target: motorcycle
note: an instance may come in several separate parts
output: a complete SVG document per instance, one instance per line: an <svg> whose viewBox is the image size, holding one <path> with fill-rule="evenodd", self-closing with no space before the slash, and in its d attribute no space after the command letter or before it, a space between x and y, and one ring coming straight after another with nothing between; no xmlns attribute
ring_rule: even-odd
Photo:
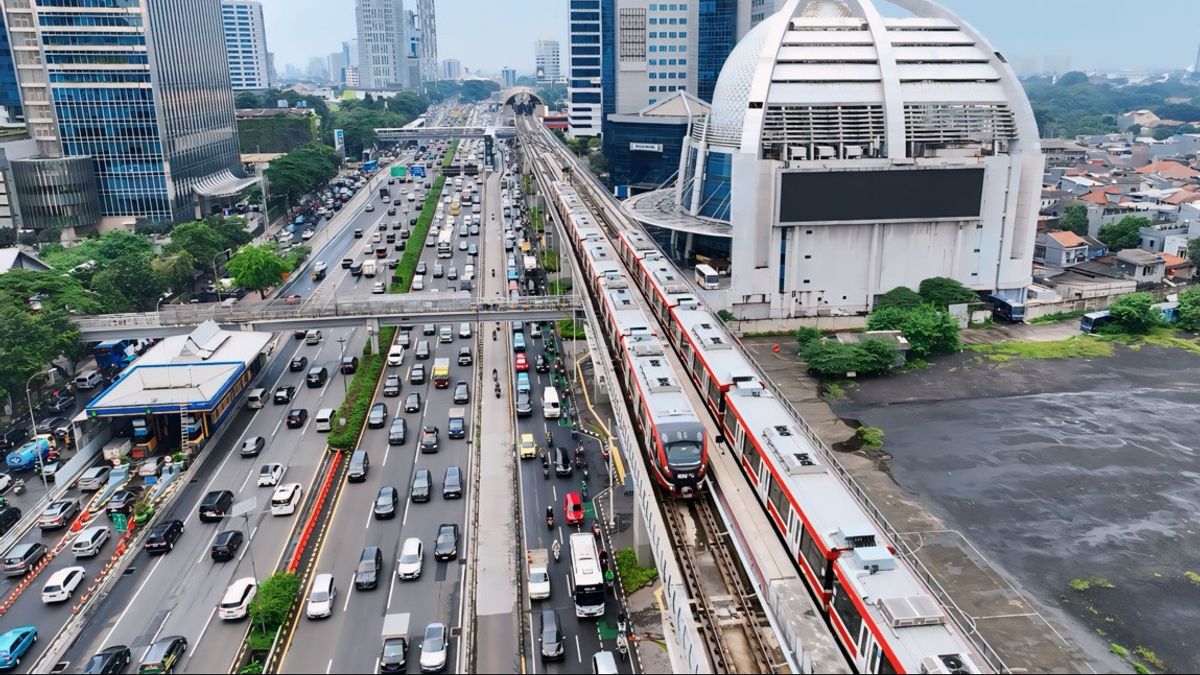
<svg viewBox="0 0 1200 675"><path fill-rule="evenodd" d="M552 546L552 552L555 562L559 561L561 548L560 544L556 540Z"/></svg>
<svg viewBox="0 0 1200 675"><path fill-rule="evenodd" d="M546 521L548 528L554 528L554 518L553 511L552 507L547 507L546 517Z"/></svg>
<svg viewBox="0 0 1200 675"><path fill-rule="evenodd" d="M598 519L593 521L592 530L593 536L600 539L601 533L601 526Z"/></svg>
<svg viewBox="0 0 1200 675"><path fill-rule="evenodd" d="M25 483L23 479L17 479L13 484L12 488L13 494L20 495L24 493L26 489Z"/></svg>
<svg viewBox="0 0 1200 675"><path fill-rule="evenodd" d="M497 341L497 331L493 329L492 334L493 341Z"/></svg>

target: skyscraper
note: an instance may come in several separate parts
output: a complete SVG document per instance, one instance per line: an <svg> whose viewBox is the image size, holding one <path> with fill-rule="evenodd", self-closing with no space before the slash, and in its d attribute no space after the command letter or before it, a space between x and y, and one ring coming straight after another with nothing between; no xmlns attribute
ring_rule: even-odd
<svg viewBox="0 0 1200 675"><path fill-rule="evenodd" d="M358 74L361 88L372 90L399 90L408 87L408 64L407 60L408 46L406 36L403 0L356 0L356 17L359 49Z"/></svg>
<svg viewBox="0 0 1200 675"><path fill-rule="evenodd" d="M23 120L23 116L19 88L8 37L8 32L5 27L4 16L0 12L0 106L2 121L11 123Z"/></svg>
<svg viewBox="0 0 1200 675"><path fill-rule="evenodd" d="M416 0L418 24L422 33L420 63L420 80L417 84L436 81L438 77L438 62L436 16L434 0Z"/></svg>
<svg viewBox="0 0 1200 675"><path fill-rule="evenodd" d="M540 39L535 42L535 79L540 83L556 83L561 80L560 57L560 43L556 40Z"/></svg>
<svg viewBox="0 0 1200 675"><path fill-rule="evenodd" d="M5 3L4 10L30 133L38 143L39 157L12 163L27 225L33 219L58 227L86 226L102 216L144 219L157 222L189 220L215 200L235 195L255 180L242 178L221 6L213 0L125 0L107 7L100 3ZM79 34L86 33L90 50L80 51Z"/></svg>
<svg viewBox="0 0 1200 675"><path fill-rule="evenodd" d="M595 137L601 133L603 101L601 50L602 6L610 14L614 0L569 0L571 18L569 38L570 60L570 72L568 83L569 134L574 137ZM615 69L610 67L608 80L612 79Z"/></svg>
<svg viewBox="0 0 1200 675"><path fill-rule="evenodd" d="M502 76L503 86L507 88L516 86L517 74L514 68L504 67L501 72Z"/></svg>
<svg viewBox="0 0 1200 675"><path fill-rule="evenodd" d="M269 64L262 5L258 0L221 0L226 50L228 59L231 83L235 91L264 90L271 86Z"/></svg>
<svg viewBox="0 0 1200 675"><path fill-rule="evenodd" d="M419 89L421 81L421 68L424 49L422 44L423 36L416 12L406 9L404 13L405 41L405 59L404 63L405 73L404 80L409 88Z"/></svg>
<svg viewBox="0 0 1200 675"><path fill-rule="evenodd" d="M442 61L441 66L441 71L439 79L455 81L460 80L462 76L462 71L461 62L457 59L450 58Z"/></svg>

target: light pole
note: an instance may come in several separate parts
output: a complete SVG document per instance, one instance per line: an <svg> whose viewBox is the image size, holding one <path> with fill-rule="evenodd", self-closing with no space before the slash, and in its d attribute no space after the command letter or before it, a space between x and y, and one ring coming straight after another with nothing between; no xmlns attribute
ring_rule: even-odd
<svg viewBox="0 0 1200 675"><path fill-rule="evenodd" d="M40 371L31 375L26 384L27 403L29 411L32 426L31 431L36 435L37 425L32 404L31 391L31 384L33 379L40 376L53 374L53 370L48 369L44 371ZM44 489L48 490L47 478L44 473L43 467L42 452L35 450L35 456L39 474L42 480ZM53 430L51 430L50 436L53 437Z"/></svg>
<svg viewBox="0 0 1200 675"><path fill-rule="evenodd" d="M345 354L344 349L347 338L344 334L337 339L340 345L341 353L339 364L339 368L342 372L343 376L344 395L348 395L348 386L347 382L348 376L341 366L344 361Z"/></svg>
<svg viewBox="0 0 1200 675"><path fill-rule="evenodd" d="M217 260L223 256L227 256L227 261L229 256L231 256L232 250L230 249L225 249L217 254L213 259L212 263L214 275L214 286L217 296L217 301L221 302L220 283L220 277L218 273Z"/></svg>

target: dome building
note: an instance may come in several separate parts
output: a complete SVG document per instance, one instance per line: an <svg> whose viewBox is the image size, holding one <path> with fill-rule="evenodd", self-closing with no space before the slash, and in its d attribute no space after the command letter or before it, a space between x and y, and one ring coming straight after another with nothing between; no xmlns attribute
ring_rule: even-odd
<svg viewBox="0 0 1200 675"><path fill-rule="evenodd" d="M945 275L990 296L1015 319L1022 317L1025 289L1029 284L1043 164L1036 123L1022 87L1006 61L974 29L929 0L788 0L782 9L748 32L729 56L716 83L710 112L692 123L684 141L676 187L633 197L625 205L684 264L712 261L731 273L723 304L740 319L783 319L861 314L871 311L875 297L900 285L915 288L926 278Z"/></svg>

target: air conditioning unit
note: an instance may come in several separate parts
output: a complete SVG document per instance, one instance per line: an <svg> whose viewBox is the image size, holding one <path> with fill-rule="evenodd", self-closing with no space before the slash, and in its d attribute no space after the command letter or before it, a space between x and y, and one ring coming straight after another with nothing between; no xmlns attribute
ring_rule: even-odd
<svg viewBox="0 0 1200 675"><path fill-rule="evenodd" d="M961 654L947 654L945 655L924 657L921 662L921 672L929 674L976 674L981 672L967 655Z"/></svg>

